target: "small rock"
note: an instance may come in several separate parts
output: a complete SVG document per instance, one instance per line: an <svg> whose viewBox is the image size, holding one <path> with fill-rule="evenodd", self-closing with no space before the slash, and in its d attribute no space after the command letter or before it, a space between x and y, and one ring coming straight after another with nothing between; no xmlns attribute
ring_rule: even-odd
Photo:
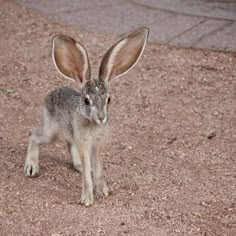
<svg viewBox="0 0 236 236"><path fill-rule="evenodd" d="M214 116L219 116L220 114L221 113L217 110L213 111L211 114Z"/></svg>
<svg viewBox="0 0 236 236"><path fill-rule="evenodd" d="M200 205L205 206L207 206L206 202L202 201L201 203L200 201Z"/></svg>
<svg viewBox="0 0 236 236"><path fill-rule="evenodd" d="M210 133L207 137L210 141L212 139L216 136L216 132L214 131Z"/></svg>

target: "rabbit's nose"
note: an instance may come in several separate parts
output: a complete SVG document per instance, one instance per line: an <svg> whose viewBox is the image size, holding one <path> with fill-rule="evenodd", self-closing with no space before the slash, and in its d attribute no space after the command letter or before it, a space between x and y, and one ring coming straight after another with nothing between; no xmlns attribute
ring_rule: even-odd
<svg viewBox="0 0 236 236"><path fill-rule="evenodd" d="M105 124L108 120L108 118L106 114L102 113L101 112L98 116L99 121L103 124Z"/></svg>
<svg viewBox="0 0 236 236"><path fill-rule="evenodd" d="M99 113L98 115L98 119L102 122L105 118L105 114L103 113Z"/></svg>

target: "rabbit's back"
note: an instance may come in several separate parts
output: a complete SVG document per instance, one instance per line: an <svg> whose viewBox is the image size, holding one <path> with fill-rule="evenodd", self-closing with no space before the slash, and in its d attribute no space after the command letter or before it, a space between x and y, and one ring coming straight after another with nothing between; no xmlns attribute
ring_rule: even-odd
<svg viewBox="0 0 236 236"><path fill-rule="evenodd" d="M66 112L73 113L78 108L80 103L80 99L81 95L76 91L68 87L62 87L57 89L56 89L49 93L45 100L44 104L50 115L50 116L54 117L59 114L56 113Z"/></svg>
<svg viewBox="0 0 236 236"><path fill-rule="evenodd" d="M76 91L68 87L62 87L57 89L56 89L49 93L45 99L43 107L43 119L44 127L48 127L48 129L52 131L59 139L65 139L69 141L72 139L74 133L73 122L75 114L78 119L80 115L78 111L80 104L80 100L81 94Z"/></svg>

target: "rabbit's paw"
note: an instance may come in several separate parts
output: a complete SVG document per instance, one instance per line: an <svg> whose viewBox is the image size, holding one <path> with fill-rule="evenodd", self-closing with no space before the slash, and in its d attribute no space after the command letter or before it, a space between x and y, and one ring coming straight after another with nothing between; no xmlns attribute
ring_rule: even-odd
<svg viewBox="0 0 236 236"><path fill-rule="evenodd" d="M103 198L108 196L109 195L109 191L107 186L106 185L104 181L100 181L96 183L95 190L98 195L98 196Z"/></svg>
<svg viewBox="0 0 236 236"><path fill-rule="evenodd" d="M81 203L83 205L87 206L85 207L89 206L93 204L93 193L90 191L83 191L81 198L80 204Z"/></svg>
<svg viewBox="0 0 236 236"><path fill-rule="evenodd" d="M39 168L38 164L34 162L31 159L30 161L26 161L24 168L24 172L25 176L30 177L35 177L37 176L39 172Z"/></svg>
<svg viewBox="0 0 236 236"><path fill-rule="evenodd" d="M80 164L75 165L73 166L75 170L82 174L83 169L82 171L82 165Z"/></svg>

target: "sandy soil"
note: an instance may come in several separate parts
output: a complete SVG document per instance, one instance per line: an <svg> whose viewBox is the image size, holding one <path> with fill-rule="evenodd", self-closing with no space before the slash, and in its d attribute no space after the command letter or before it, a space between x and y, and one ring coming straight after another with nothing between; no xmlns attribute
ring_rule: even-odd
<svg viewBox="0 0 236 236"><path fill-rule="evenodd" d="M62 79L54 67L50 55L51 39L54 34L61 33L70 35L81 41L88 49L95 76L103 53L117 40L111 35L101 35L83 31L79 28L59 25L17 5L12 1L0 0L0 158L0 235L159 235L178 235L231 236L236 235L236 186L236 113L235 109L236 93L236 54L168 47L160 45L148 44L143 56L137 66L127 75L114 81L111 85L112 102L110 108L110 123L112 131L112 138L103 153L106 180L113 194L104 200L96 198L93 206L88 208L80 205L81 183L80 174L74 171L64 144L58 143L41 149L40 177L32 179L23 176L23 167L28 141L29 132L39 124L40 106L46 94L55 88L65 85L76 88L76 84Z"/></svg>

